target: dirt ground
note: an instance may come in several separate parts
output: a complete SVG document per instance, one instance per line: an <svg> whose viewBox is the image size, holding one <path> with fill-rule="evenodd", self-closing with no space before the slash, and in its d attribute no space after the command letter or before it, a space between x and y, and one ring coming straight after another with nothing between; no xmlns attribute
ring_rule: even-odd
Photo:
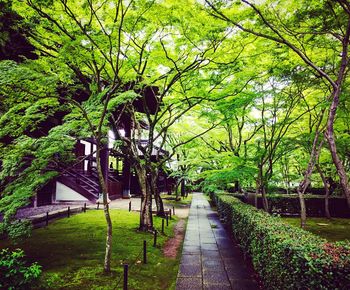
<svg viewBox="0 0 350 290"><path fill-rule="evenodd" d="M181 219L176 225L174 229L175 235L175 236L167 241L164 246L163 251L165 257L171 258L175 259L176 257L183 240L185 232L185 229L186 223L184 219Z"/></svg>
<svg viewBox="0 0 350 290"><path fill-rule="evenodd" d="M170 258L175 259L180 249L182 242L184 238L186 226L186 219L189 215L190 205L179 205L175 207L175 215L180 219L176 225L174 229L174 237L168 240L164 246L163 250L164 256Z"/></svg>

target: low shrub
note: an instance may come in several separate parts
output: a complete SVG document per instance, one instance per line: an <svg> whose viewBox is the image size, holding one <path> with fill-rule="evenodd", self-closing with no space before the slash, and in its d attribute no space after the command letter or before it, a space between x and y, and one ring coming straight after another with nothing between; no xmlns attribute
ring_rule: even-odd
<svg viewBox="0 0 350 290"><path fill-rule="evenodd" d="M278 217L274 217L249 205L243 203L236 198L226 194L216 193L211 195L212 199L216 202L220 218L224 220L231 229L233 234L245 252L251 256L255 268L267 289L350 289L350 242L329 243L324 239L298 228L286 224Z"/></svg>
<svg viewBox="0 0 350 290"><path fill-rule="evenodd" d="M276 213L296 215L300 215L300 204L299 199L297 195L272 195L268 197L271 210L271 212ZM319 196L305 195L305 203L308 216L317 217L325 217L325 201L324 196ZM346 218L350 217L350 212L345 198L339 197L329 197L329 209L332 217L339 217ZM259 204L262 209L262 200L260 200Z"/></svg>
<svg viewBox="0 0 350 290"><path fill-rule="evenodd" d="M270 213L291 216L300 216L300 202L297 194L273 194L269 193L267 197L269 203ZM307 213L307 216L312 217L325 217L325 201L324 196L306 195L304 196ZM350 212L345 198L333 196L329 198L329 210L332 217L346 218L350 218ZM236 197L242 201L248 203L248 199L246 198L244 194L232 194ZM263 209L263 204L261 196L258 196L257 199L259 209Z"/></svg>
<svg viewBox="0 0 350 290"><path fill-rule="evenodd" d="M12 251L8 249L4 249L0 251L0 289L31 289L31 287L41 274L41 267L37 263L33 263L29 265L24 258L24 254L23 250L19 249Z"/></svg>
<svg viewBox="0 0 350 290"><path fill-rule="evenodd" d="M271 213L283 214L292 215L300 215L300 203L299 199L297 195L283 195L271 194L268 198ZM317 217L325 217L324 203L325 205L324 197L320 196L314 196L306 195L304 196L307 213L308 216ZM335 198L331 197L329 202L330 204L329 208L334 217L345 217L349 216L348 210L346 204L343 199ZM260 197L258 200L258 207L262 209L262 200Z"/></svg>

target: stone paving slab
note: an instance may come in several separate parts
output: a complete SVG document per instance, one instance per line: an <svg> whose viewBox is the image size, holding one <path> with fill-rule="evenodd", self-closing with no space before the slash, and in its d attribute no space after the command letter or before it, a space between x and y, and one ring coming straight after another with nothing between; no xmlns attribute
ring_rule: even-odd
<svg viewBox="0 0 350 290"><path fill-rule="evenodd" d="M199 255L184 255L186 254L182 255L181 262L182 266L184 264L192 264L199 265L201 262L201 256Z"/></svg>
<svg viewBox="0 0 350 290"><path fill-rule="evenodd" d="M199 264L180 264L180 267L178 275L180 277L198 277L198 278L202 277L201 269L201 265Z"/></svg>
<svg viewBox="0 0 350 290"><path fill-rule="evenodd" d="M176 287L176 289L184 289L195 290L202 289L202 278L196 278L192 277L190 278L178 277Z"/></svg>
<svg viewBox="0 0 350 290"><path fill-rule="evenodd" d="M258 285L253 277L253 272L244 259L244 256L238 245L231 239L221 223L217 213L212 210L202 193L194 193L191 206L183 248L176 286L176 290L185 290L189 289L204 290L202 289L215 290L227 289L252 290L259 289Z"/></svg>

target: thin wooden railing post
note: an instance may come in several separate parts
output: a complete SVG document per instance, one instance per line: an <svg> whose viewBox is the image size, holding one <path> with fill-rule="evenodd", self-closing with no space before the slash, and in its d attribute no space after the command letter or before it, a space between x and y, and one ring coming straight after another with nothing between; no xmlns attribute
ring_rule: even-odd
<svg viewBox="0 0 350 290"><path fill-rule="evenodd" d="M153 247L156 247L157 243L157 230L155 230L154 233L154 240Z"/></svg>
<svg viewBox="0 0 350 290"><path fill-rule="evenodd" d="M128 264L124 264L124 277L123 290L127 290L128 288Z"/></svg>
<svg viewBox="0 0 350 290"><path fill-rule="evenodd" d="M147 264L147 243L145 239L143 242L143 263L146 264Z"/></svg>

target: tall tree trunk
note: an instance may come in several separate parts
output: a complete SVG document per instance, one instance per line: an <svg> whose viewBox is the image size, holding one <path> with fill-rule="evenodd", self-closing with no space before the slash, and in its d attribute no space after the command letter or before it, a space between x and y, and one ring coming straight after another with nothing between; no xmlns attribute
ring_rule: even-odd
<svg viewBox="0 0 350 290"><path fill-rule="evenodd" d="M350 19L349 17L345 35L342 41L342 59L339 70L337 79L333 88L332 98L332 102L330 106L328 118L327 123L327 128L325 136L328 142L333 162L335 165L342 189L346 197L348 206L350 209L350 190L349 186L348 179L345 169L337 153L337 149L335 141L334 130L334 123L336 115L337 108L339 104L339 98L341 93L342 85L345 79L349 62L348 55L348 51L350 35Z"/></svg>
<svg viewBox="0 0 350 290"><path fill-rule="evenodd" d="M266 194L266 182L264 182L263 177L263 168L261 164L258 164L258 176L256 182L256 188L257 186L256 192L257 194L261 194L263 206L263 209L267 212L269 212L269 207L268 200ZM256 207L257 205L257 200L256 202Z"/></svg>
<svg viewBox="0 0 350 290"><path fill-rule="evenodd" d="M265 183L263 181L262 184L260 186L260 192L262 196L263 206L265 211L268 212L269 212L269 205L266 193L267 188Z"/></svg>
<svg viewBox="0 0 350 290"><path fill-rule="evenodd" d="M97 166L97 170L101 191L102 189L102 194L104 210L105 219L107 224L106 241L105 255L104 264L104 273L109 274L111 270L110 267L111 262L112 244L112 223L110 215L108 201L106 180L105 179L102 172L100 156L101 154L102 146L98 140L97 143L96 160Z"/></svg>
<svg viewBox="0 0 350 290"><path fill-rule="evenodd" d="M142 194L141 204L140 215L140 222L139 229L142 231L152 231L153 229L152 205L152 194L150 182L147 179L146 169L141 166L137 165L135 167L140 185L141 190Z"/></svg>
<svg viewBox="0 0 350 290"><path fill-rule="evenodd" d="M185 197L186 195L186 193L185 180L186 179L182 178L181 183L181 197Z"/></svg>
<svg viewBox="0 0 350 290"><path fill-rule="evenodd" d="M334 137L334 133L333 122L328 125L327 124L326 138L328 142L333 162L335 166L340 180L340 184L344 194L347 200L347 204L350 209L350 190L349 186L348 179L345 169L337 153L336 143L335 142Z"/></svg>
<svg viewBox="0 0 350 290"><path fill-rule="evenodd" d="M176 180L175 189L175 197L176 201L179 200L179 190L180 182L177 182Z"/></svg>
<svg viewBox="0 0 350 290"><path fill-rule="evenodd" d="M298 197L299 197L300 209L300 227L304 229L306 225L306 206L305 202L304 195L306 189L310 183L309 177L305 177L309 174L305 172L304 179L299 185L297 189Z"/></svg>
<svg viewBox="0 0 350 290"><path fill-rule="evenodd" d="M331 219L331 217L329 209L329 195L330 191L329 189L329 185L323 172L321 168L319 163L317 161L316 165L317 171L318 171L323 183L325 191L325 215L327 219Z"/></svg>
<svg viewBox="0 0 350 290"><path fill-rule="evenodd" d="M318 144L320 132L318 130L320 124L322 119L321 119L318 124L317 130L315 135L309 161L308 166L304 173L304 178L300 183L297 189L300 205L300 215L301 217L300 222L301 228L305 228L306 224L306 207L305 203L304 194L307 188L310 184L311 183L310 178L312 174L315 164L318 159L319 154L323 144L323 140Z"/></svg>
<svg viewBox="0 0 350 290"><path fill-rule="evenodd" d="M157 189L155 189L155 192L154 197L156 202L157 210L157 216L164 217L165 217L165 214L163 201L159 193L159 190Z"/></svg>
<svg viewBox="0 0 350 290"><path fill-rule="evenodd" d="M256 188L254 198L254 205L258 210L258 202L259 188L259 186L260 188L259 183L260 182L257 177L256 182Z"/></svg>
<svg viewBox="0 0 350 290"><path fill-rule="evenodd" d="M165 217L164 206L158 187L157 183L158 177L158 171L157 169L153 169L151 172L150 178L151 184L151 189L153 193L156 204L157 210L157 216Z"/></svg>

